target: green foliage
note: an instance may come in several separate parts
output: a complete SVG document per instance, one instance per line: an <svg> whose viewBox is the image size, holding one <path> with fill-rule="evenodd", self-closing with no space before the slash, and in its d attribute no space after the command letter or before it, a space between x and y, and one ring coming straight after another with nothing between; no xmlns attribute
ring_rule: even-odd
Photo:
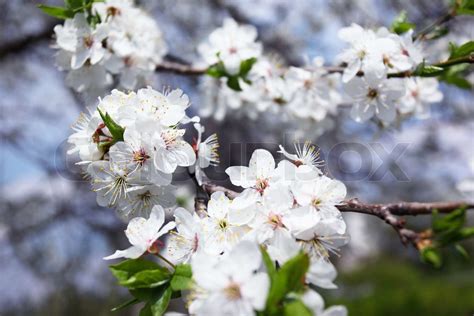
<svg viewBox="0 0 474 316"><path fill-rule="evenodd" d="M307 254L301 252L291 259L286 262L280 269L276 270L272 269L273 263L269 259L268 255L264 249L262 249L265 264L269 273L271 283L269 293L267 298L266 307L262 315L282 315L288 307L292 310L298 308L298 303L289 307L287 305L295 303L294 294L301 294L305 288L304 277L309 267L309 258Z"/></svg>
<svg viewBox="0 0 474 316"><path fill-rule="evenodd" d="M459 0L459 5L456 11L457 14L460 15L474 15L474 0L461 0L460 2Z"/></svg>
<svg viewBox="0 0 474 316"><path fill-rule="evenodd" d="M439 79L449 84L457 86L458 88L470 90L472 87L471 83L464 77L467 73L468 69L472 67L470 64L462 64L454 65L450 67L441 75Z"/></svg>
<svg viewBox="0 0 474 316"><path fill-rule="evenodd" d="M420 249L421 260L426 263L430 264L439 269L442 265L442 259L440 250L434 247L428 246L430 247L426 247L421 250Z"/></svg>
<svg viewBox="0 0 474 316"><path fill-rule="evenodd" d="M141 310L139 315L150 315L152 316L163 315L166 310L173 293L173 290L170 284L173 274L167 269L154 262L142 259L130 259L109 267L113 274L118 280L120 284L128 288L133 297L132 299L112 309L113 312L140 302L146 303Z"/></svg>
<svg viewBox="0 0 474 316"><path fill-rule="evenodd" d="M214 65L210 66L206 72L210 76L215 78L219 78L223 77L227 78L227 83L228 87L236 91L240 91L242 90L240 86L239 80L241 79L247 82L251 82L247 78L250 71L257 60L256 58L251 58L241 62L238 74L233 75L228 73L224 65L221 61Z"/></svg>
<svg viewBox="0 0 474 316"><path fill-rule="evenodd" d="M287 316L313 316L313 314L311 310L307 307L304 304L301 300L297 299L290 302L284 305L284 315Z"/></svg>
<svg viewBox="0 0 474 316"><path fill-rule="evenodd" d="M113 143L120 141L123 141L124 128L117 124L110 116L106 111L105 115L99 108L98 111L104 123L110 132L113 138Z"/></svg>
<svg viewBox="0 0 474 316"><path fill-rule="evenodd" d="M56 18L60 19L64 19L73 18L75 14L81 12L85 12L90 15L90 11L91 7L94 2L100 2L104 0L64 0L65 5L64 7L54 6L50 6L39 4L38 6L44 13Z"/></svg>
<svg viewBox="0 0 474 316"><path fill-rule="evenodd" d="M440 75L444 72L444 68L432 65L427 65L424 60L423 62L419 64L413 73L413 75L421 77L434 77Z"/></svg>
<svg viewBox="0 0 474 316"><path fill-rule="evenodd" d="M440 268L442 264L442 248L451 248L458 252L463 258L468 258L468 255L466 251L459 243L473 236L474 236L474 227L465 227L466 215L466 208L461 208L441 217L438 212L434 212L432 218L432 228L425 240L421 243L420 252L421 260L432 265L437 268Z"/></svg>
<svg viewBox="0 0 474 316"><path fill-rule="evenodd" d="M38 7L40 9L46 14L59 19L64 19L73 18L75 13L71 10L67 8L54 6L49 6L41 4L39 4Z"/></svg>
<svg viewBox="0 0 474 316"><path fill-rule="evenodd" d="M180 264L175 267L175 270L171 280L171 287L173 291L180 291L190 289L190 288L192 284L192 273L191 266L188 264Z"/></svg>
<svg viewBox="0 0 474 316"><path fill-rule="evenodd" d="M450 54L451 52L449 59L452 59L464 57L468 56L474 53L474 41L469 41L460 46L455 45L454 43L450 43Z"/></svg>
<svg viewBox="0 0 474 316"><path fill-rule="evenodd" d="M403 34L416 27L413 23L409 22L407 18L407 12L405 11L401 11L399 15L393 21L391 26L391 30L397 34Z"/></svg>

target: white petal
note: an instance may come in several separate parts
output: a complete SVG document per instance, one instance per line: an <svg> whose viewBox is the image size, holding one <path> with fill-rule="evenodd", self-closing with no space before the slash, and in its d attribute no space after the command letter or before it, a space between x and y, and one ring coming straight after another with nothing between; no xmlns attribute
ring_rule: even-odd
<svg viewBox="0 0 474 316"><path fill-rule="evenodd" d="M129 248L124 250L118 250L113 254L109 256L103 258L104 260L108 260L120 258L126 258L135 259L141 256L145 251L137 247L133 246Z"/></svg>

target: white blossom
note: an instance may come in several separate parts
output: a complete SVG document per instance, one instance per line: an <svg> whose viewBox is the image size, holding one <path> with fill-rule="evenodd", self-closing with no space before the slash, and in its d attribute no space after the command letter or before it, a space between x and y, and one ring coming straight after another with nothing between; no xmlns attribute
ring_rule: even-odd
<svg viewBox="0 0 474 316"><path fill-rule="evenodd" d="M151 248L158 239L175 227L175 222L169 222L163 226L165 218L164 209L160 206L154 206L148 219L141 217L133 218L129 223L125 232L127 238L132 246L124 250L118 250L113 254L103 258L106 260L121 258L130 258L134 259L139 257L149 250L153 250Z"/></svg>
<svg viewBox="0 0 474 316"><path fill-rule="evenodd" d="M223 26L213 31L209 36L208 41L199 45L198 50L205 62L209 65L213 65L219 62L223 63L227 72L234 74L238 73L240 68L241 62L253 58L258 58L261 54L262 48L260 43L256 42L257 34L256 28L250 25L239 25L232 19L224 19Z"/></svg>
<svg viewBox="0 0 474 316"><path fill-rule="evenodd" d="M192 214L184 208L177 208L174 212L176 227L176 231L172 231L167 241L166 252L166 257L175 263L185 263L189 262L194 254L205 249L205 240L202 231L202 221L196 213Z"/></svg>
<svg viewBox="0 0 474 316"><path fill-rule="evenodd" d="M356 77L344 85L345 91L353 100L354 104L351 111L352 118L358 122L364 122L375 116L385 122L389 123L394 121L396 117L396 108L400 98L405 95L405 87L403 79L379 79L368 76L362 78Z"/></svg>
<svg viewBox="0 0 474 316"><path fill-rule="evenodd" d="M402 114L414 114L420 118L425 118L429 116L429 108L430 104L442 101L443 95L439 88L439 84L437 78L406 78L406 88L407 88L405 96L400 101L400 105L399 109Z"/></svg>
<svg viewBox="0 0 474 316"><path fill-rule="evenodd" d="M231 249L232 249L249 230L247 226L234 222L230 215L233 211L231 208L232 201L227 198L224 193L219 191L212 194L207 206L207 214L209 215L202 220L203 229L203 233L206 239L206 247L205 251L211 254L220 254Z"/></svg>
<svg viewBox="0 0 474 316"><path fill-rule="evenodd" d="M192 302L189 307L189 312L194 315L227 315L229 316L256 315L256 311L262 311L264 308L270 285L270 281L268 275L262 272L254 272L260 268L262 261L261 254L257 245L248 241L243 241L234 247L231 252L227 254L220 260L210 260L207 255L198 254L192 261L193 277L196 282L196 287Z"/></svg>

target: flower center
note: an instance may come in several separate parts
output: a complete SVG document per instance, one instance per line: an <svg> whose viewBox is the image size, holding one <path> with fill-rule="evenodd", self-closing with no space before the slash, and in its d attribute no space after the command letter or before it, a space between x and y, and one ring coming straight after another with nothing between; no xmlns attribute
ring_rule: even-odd
<svg viewBox="0 0 474 316"><path fill-rule="evenodd" d="M234 47L230 47L228 51L230 55L231 54L236 54L238 50L236 50L238 49Z"/></svg>
<svg viewBox="0 0 474 316"><path fill-rule="evenodd" d="M121 10L118 8L111 6L113 7L108 7L107 10L107 15L112 16L120 15L121 14Z"/></svg>
<svg viewBox="0 0 474 316"><path fill-rule="evenodd" d="M231 282L224 290L224 292L226 296L229 300L237 300L242 298L242 294L241 293L239 284L235 283L236 282Z"/></svg>
<svg viewBox="0 0 474 316"><path fill-rule="evenodd" d="M219 228L222 230L226 230L228 227L228 222L224 219L223 219L219 221L218 224Z"/></svg>
<svg viewBox="0 0 474 316"><path fill-rule="evenodd" d="M269 186L268 179L257 179L256 186L257 191L262 194L265 189Z"/></svg>
<svg viewBox="0 0 474 316"><path fill-rule="evenodd" d="M314 198L311 202L311 204L315 207L319 206L322 202L322 200L318 198Z"/></svg>
<svg viewBox="0 0 474 316"><path fill-rule="evenodd" d="M88 37L84 37L84 39L83 39L85 47L90 48L91 48L94 42L92 37L90 36L86 36Z"/></svg>
<svg viewBox="0 0 474 316"><path fill-rule="evenodd" d="M141 148L139 150L134 152L133 155L133 161L138 164L141 165L143 165L150 157L145 151L145 149Z"/></svg>
<svg viewBox="0 0 474 316"><path fill-rule="evenodd" d="M272 225L273 229L275 229L279 227L283 227L282 219L280 215L276 214L275 214L272 212L271 212L268 217L268 222Z"/></svg>
<svg viewBox="0 0 474 316"><path fill-rule="evenodd" d="M367 94L367 97L370 99L375 99L378 95L378 91L375 89L371 88L371 90L370 88Z"/></svg>

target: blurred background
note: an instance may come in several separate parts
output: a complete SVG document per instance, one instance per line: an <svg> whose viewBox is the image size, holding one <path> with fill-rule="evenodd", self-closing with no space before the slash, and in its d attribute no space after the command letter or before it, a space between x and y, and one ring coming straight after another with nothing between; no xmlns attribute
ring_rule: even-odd
<svg viewBox="0 0 474 316"><path fill-rule="evenodd" d="M127 293L115 283L102 257L127 245L123 232L126 226L111 210L96 206L95 195L74 164L65 155L70 127L87 104L94 104L95 100L85 100L65 86L63 74L55 68L54 52L51 48L53 26L60 22L44 15L36 8L37 0L0 0L0 156L0 315L110 315L110 309L127 299ZM412 201L439 201L467 199L456 188L457 182L474 177L468 161L474 158L474 116L473 91L442 85L444 101L432 107L432 117L427 120L409 119L396 128L381 130L374 124L357 124L348 118L349 111L343 110L336 120L335 128L318 138L308 139L319 146L333 176L346 182L350 195L369 202ZM411 21L421 27L445 13L448 3L438 0L389 0L385 1L367 0L348 1L338 0L258 0L179 0L141 0L140 4L155 17L166 38L170 54L191 62L197 60L196 46L227 17L256 26L266 51L278 55L287 65L302 65L305 59L321 55L330 63L343 45L336 37L337 29L353 22L368 26L388 26L401 9L406 10ZM447 253L444 267L436 269L421 263L415 250L402 245L394 231L380 220L357 214L345 214L352 241L343 250L337 262L340 274L337 280L339 290L322 292L328 304L342 303L348 306L350 315L472 315L474 311L474 264L453 252ZM223 170L230 165L246 164L254 147L264 147L275 152L279 143L290 143L292 128L285 130L268 119L238 120L229 116L223 121L205 120L207 133L217 132L220 138L222 163L211 175L217 181L224 180ZM152 86L159 90L164 86L181 87L192 99L191 112L197 113L202 102L199 78L157 73ZM469 17L457 17L450 25L451 35L437 42L437 50L446 50L449 41L460 43L473 38L473 24ZM346 151L331 160L330 150L337 144L355 142L360 145L346 145ZM192 201L191 190L186 190L184 175L180 180L180 201ZM367 173L381 167L381 179L357 176L357 170ZM428 227L430 218L414 218L409 220L412 227ZM399 181L397 165L407 177L406 181ZM116 315L135 315L138 311L130 309ZM464 244L473 255L473 244ZM46 2L51 5L61 4L52 0ZM383 150L371 143L383 144Z"/></svg>

